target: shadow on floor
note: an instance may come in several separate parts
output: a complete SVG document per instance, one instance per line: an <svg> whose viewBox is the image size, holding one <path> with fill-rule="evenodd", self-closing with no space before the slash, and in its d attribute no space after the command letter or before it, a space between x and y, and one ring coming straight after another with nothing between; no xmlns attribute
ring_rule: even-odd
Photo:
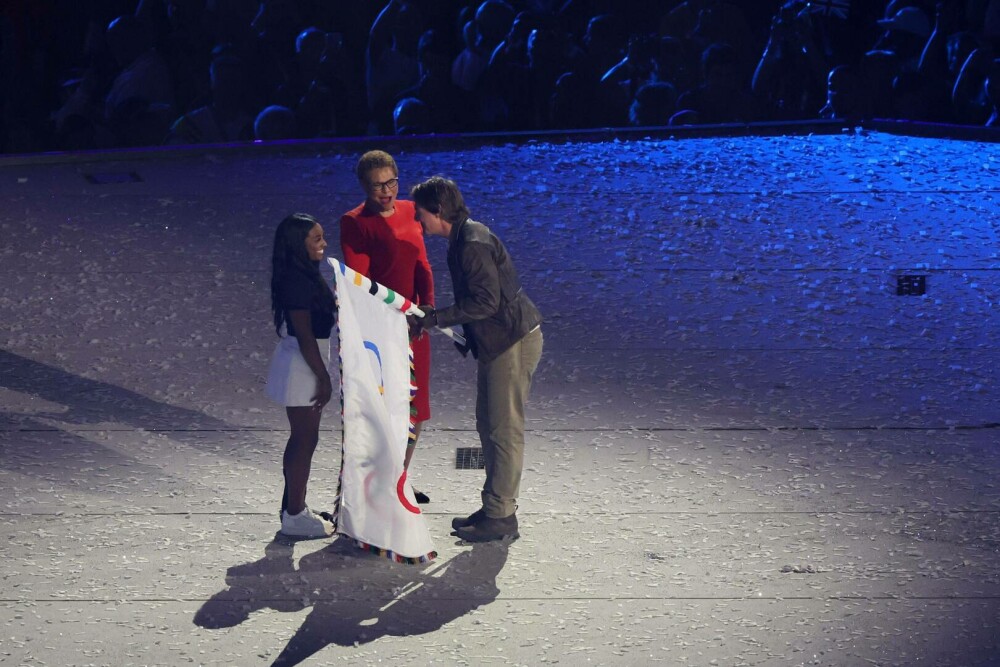
<svg viewBox="0 0 1000 667"><path fill-rule="evenodd" d="M85 378L62 369L0 349L0 387L35 396L65 408L51 413L37 412L32 416L42 418L48 417L63 422L82 425L113 422L145 429L232 429L233 425L195 410L178 407L152 399L125 388L97 380ZM153 378L150 389L161 381Z"/></svg>
<svg viewBox="0 0 1000 667"><path fill-rule="evenodd" d="M114 482L126 483L135 478L137 470L146 470L152 475L163 476L155 463L158 444L150 435L130 439L130 447L136 447L136 456L75 434L74 429L106 424L150 431L169 431L170 440L213 455L244 457L248 447L264 451L274 448L251 431L242 431L239 438L220 436L222 432L239 431L240 427L201 412L152 399L129 389L98 380L85 378L62 369L0 349L0 387L38 399L39 403L29 412L0 411L0 429L21 432L0 445L0 467L49 481L96 492ZM104 477L97 479L83 472L99 468ZM54 430L59 447L50 448ZM275 466L279 465L281 450L277 450ZM143 448L153 458L139 456ZM190 484L188 480L175 479L176 484ZM81 460L88 462L86 470L81 467Z"/></svg>
<svg viewBox="0 0 1000 667"><path fill-rule="evenodd" d="M358 549L350 539L341 537L324 549L302 557L296 565L293 559L294 544L279 534L266 547L263 559L228 569L226 579L227 588L210 598L195 615L194 624L207 629L231 628L245 622L253 612L265 609L293 613L312 606L311 612L275 660L273 665L296 665L331 644L353 646L372 642L384 636L412 636L436 631L444 625L494 601L499 593L495 579L507 562L509 542L477 544L446 562L414 566L397 564Z"/></svg>

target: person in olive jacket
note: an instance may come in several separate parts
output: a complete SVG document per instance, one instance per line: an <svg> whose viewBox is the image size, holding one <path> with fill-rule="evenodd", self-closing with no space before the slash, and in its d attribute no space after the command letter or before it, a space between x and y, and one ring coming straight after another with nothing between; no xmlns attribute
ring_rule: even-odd
<svg viewBox="0 0 1000 667"><path fill-rule="evenodd" d="M460 190L453 180L435 176L413 187L410 195L416 206L416 217L426 234L448 238L447 259L456 303L444 308L420 307L426 314L411 323L423 329L461 324L467 341L463 353L471 351L477 362L476 423L485 459L486 477L482 493L482 507L471 515L453 520L454 535L472 543L518 537L517 500L524 459L524 410L532 379L542 354L541 314L523 290L514 264L505 246L486 226L471 219Z"/></svg>

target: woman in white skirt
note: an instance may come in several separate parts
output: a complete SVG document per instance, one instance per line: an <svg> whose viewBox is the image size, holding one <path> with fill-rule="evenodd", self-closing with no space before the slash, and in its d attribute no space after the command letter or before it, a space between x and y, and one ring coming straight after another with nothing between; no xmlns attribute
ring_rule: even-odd
<svg viewBox="0 0 1000 667"><path fill-rule="evenodd" d="M333 524L308 508L305 498L313 454L318 443L320 422L323 408L331 399L332 387L328 368L331 331L334 323L334 296L318 270L327 245L322 228L310 215L297 213L284 218L276 230L272 256L271 301L275 329L280 338L270 365L266 389L269 398L285 406L290 432L283 458L284 488L281 511L281 532L292 537L315 538L333 535Z"/></svg>

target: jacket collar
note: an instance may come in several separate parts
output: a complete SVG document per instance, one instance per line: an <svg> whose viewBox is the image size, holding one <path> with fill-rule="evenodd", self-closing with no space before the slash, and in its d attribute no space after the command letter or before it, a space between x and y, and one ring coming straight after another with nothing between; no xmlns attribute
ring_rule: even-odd
<svg viewBox="0 0 1000 667"><path fill-rule="evenodd" d="M461 229L472 218L467 218L461 222L457 224L452 225L449 235L449 244L453 243L458 237Z"/></svg>

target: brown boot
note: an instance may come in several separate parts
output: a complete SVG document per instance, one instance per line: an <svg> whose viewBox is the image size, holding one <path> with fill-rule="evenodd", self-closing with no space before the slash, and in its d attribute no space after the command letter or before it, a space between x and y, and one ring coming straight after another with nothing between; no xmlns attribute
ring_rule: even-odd
<svg viewBox="0 0 1000 667"><path fill-rule="evenodd" d="M452 526L454 530L471 526L481 521L486 518L485 512L483 509L479 509L471 515L463 518L459 517L452 520Z"/></svg>
<svg viewBox="0 0 1000 667"><path fill-rule="evenodd" d="M486 542L500 540L506 538L513 539L519 537L517 516L513 514L503 518L493 518L487 517L475 524L457 529L454 534L463 540L470 542Z"/></svg>

